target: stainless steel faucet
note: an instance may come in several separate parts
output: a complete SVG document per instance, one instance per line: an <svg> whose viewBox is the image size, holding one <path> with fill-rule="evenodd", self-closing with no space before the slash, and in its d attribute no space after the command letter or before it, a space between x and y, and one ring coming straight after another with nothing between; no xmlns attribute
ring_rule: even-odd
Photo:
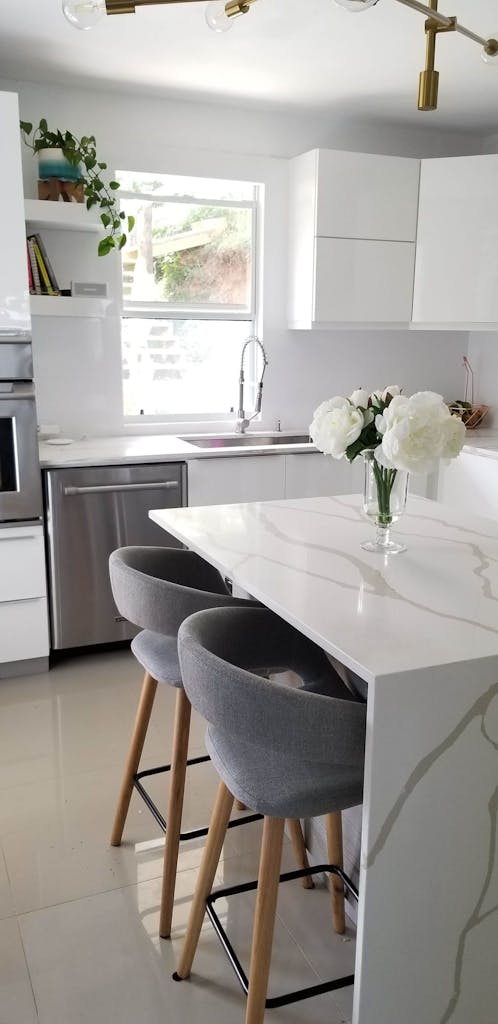
<svg viewBox="0 0 498 1024"><path fill-rule="evenodd" d="M236 433L244 433L252 420L261 413L263 390L263 379L268 365L268 361L264 347L261 341L255 336L251 336L246 341L242 349L239 383L239 406L236 424ZM246 417L244 406L244 387L245 381L244 370L245 354L247 349L251 344L255 344L260 348L263 358L263 368L260 380L258 385L255 409L253 415Z"/></svg>

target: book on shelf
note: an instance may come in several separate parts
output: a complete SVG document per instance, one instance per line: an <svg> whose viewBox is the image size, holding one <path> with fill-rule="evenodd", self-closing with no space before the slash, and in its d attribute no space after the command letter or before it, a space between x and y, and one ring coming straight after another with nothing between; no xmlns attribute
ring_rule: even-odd
<svg viewBox="0 0 498 1024"><path fill-rule="evenodd" d="M39 270L33 242L31 239L27 239L27 244L33 284L33 290L32 294L41 295L42 291Z"/></svg>
<svg viewBox="0 0 498 1024"><path fill-rule="evenodd" d="M29 291L30 294L36 294L31 263L29 244L28 240L26 238L26 244L27 266L28 271Z"/></svg>
<svg viewBox="0 0 498 1024"><path fill-rule="evenodd" d="M60 295L60 289L43 241L40 235L37 233L28 237L28 245L33 251L37 267L41 290L40 292L36 292L36 279L35 282L35 294ZM32 269L33 264L31 260Z"/></svg>

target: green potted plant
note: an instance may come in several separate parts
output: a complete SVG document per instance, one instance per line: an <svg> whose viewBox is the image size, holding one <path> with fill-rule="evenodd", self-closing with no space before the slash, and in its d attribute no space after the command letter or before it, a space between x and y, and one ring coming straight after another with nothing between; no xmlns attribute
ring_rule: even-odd
<svg viewBox="0 0 498 1024"><path fill-rule="evenodd" d="M42 119L35 130L30 122L23 121L19 122L24 143L40 158L40 176L59 178L82 183L87 209L97 206L101 209L100 218L106 232L105 236L99 241L98 250L99 256L107 255L114 249L122 249L126 243L125 221L129 232L134 226L134 217L128 217L120 210L116 192L120 187L119 182L112 180L107 183L102 176L102 172L107 170L107 164L98 160L96 149L96 141L94 136L83 136L80 140L70 132L49 131L46 119Z"/></svg>

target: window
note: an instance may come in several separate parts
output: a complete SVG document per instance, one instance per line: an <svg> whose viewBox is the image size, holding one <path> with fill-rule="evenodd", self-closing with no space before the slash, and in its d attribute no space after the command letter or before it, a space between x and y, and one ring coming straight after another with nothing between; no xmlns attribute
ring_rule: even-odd
<svg viewBox="0 0 498 1024"><path fill-rule="evenodd" d="M123 313L122 350L124 411L126 417L159 417L163 419L221 419L232 413L237 402L237 385L242 345L247 337L256 333L256 262L260 189L257 184L211 179L139 174L120 171L116 174L121 183L121 206L136 221L123 253Z"/></svg>

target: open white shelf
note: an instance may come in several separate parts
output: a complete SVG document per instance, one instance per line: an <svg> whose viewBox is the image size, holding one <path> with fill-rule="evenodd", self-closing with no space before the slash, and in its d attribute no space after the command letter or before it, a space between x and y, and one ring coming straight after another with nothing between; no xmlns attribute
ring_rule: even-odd
<svg viewBox="0 0 498 1024"><path fill-rule="evenodd" d="M40 295L30 295L30 306L32 316L59 317L76 317L99 318L105 317L110 300L97 298Z"/></svg>
<svg viewBox="0 0 498 1024"><path fill-rule="evenodd" d="M103 232L103 225L94 210L87 211L85 204L69 203L31 199L25 199L25 219L31 229L45 229L66 230L96 233Z"/></svg>

